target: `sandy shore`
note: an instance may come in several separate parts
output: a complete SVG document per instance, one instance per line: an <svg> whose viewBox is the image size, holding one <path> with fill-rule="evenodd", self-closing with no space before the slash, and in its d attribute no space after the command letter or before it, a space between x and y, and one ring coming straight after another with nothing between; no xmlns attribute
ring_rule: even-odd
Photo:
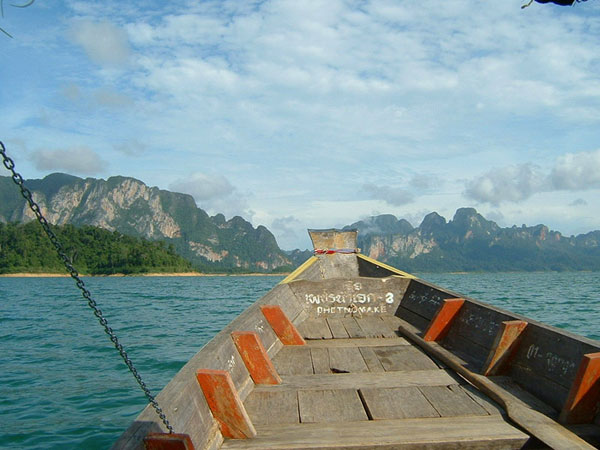
<svg viewBox="0 0 600 450"><path fill-rule="evenodd" d="M267 274L263 273L231 274L224 273L220 274L193 272L184 272L180 273L151 273L129 274L94 275L81 274L81 276L108 277L198 277L221 276L285 276L289 274L287 273ZM53 273L14 273L10 274L0 274L0 277L11 278L16 278L20 277L25 278L44 278L65 277L69 277L69 274Z"/></svg>

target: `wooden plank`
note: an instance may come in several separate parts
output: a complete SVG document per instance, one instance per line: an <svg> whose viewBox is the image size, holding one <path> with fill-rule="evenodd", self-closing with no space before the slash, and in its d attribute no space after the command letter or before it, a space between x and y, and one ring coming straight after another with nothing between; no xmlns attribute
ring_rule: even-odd
<svg viewBox="0 0 600 450"><path fill-rule="evenodd" d="M424 341L420 336L413 331L414 327L408 323L400 325L399 330L401 334L420 347L426 350L429 354L445 363L445 364L503 407L511 421L517 424L533 436L552 448L589 449L594 448L573 433L548 417L525 406L516 398L486 377L468 370L456 356L438 344Z"/></svg>
<svg viewBox="0 0 600 450"><path fill-rule="evenodd" d="M489 377L497 385L503 388L508 393L524 405L549 417L554 418L558 418L558 411L550 406L515 383L510 377L500 376Z"/></svg>
<svg viewBox="0 0 600 450"><path fill-rule="evenodd" d="M366 336L364 332L353 317L346 317L341 319L342 322L350 338L365 338Z"/></svg>
<svg viewBox="0 0 600 450"><path fill-rule="evenodd" d="M273 363L279 375L300 375L313 374L312 357L311 359L310 349L304 346L287 346L282 348L278 354L273 359Z"/></svg>
<svg viewBox="0 0 600 450"><path fill-rule="evenodd" d="M436 287L427 285L419 280L411 280L409 285L401 302L401 307L409 310L414 313L431 321L436 314L443 300L453 296Z"/></svg>
<svg viewBox="0 0 600 450"><path fill-rule="evenodd" d="M422 331L426 330L429 325L429 320L406 308L402 307L402 303L397 311L395 316L383 316L384 320L391 326L393 330L397 330L398 326L398 320L403 320L418 328L421 332Z"/></svg>
<svg viewBox="0 0 600 450"><path fill-rule="evenodd" d="M369 370L358 347L341 347L339 348L332 348L328 349L329 353L329 362L331 371L335 373L348 372L368 372Z"/></svg>
<svg viewBox="0 0 600 450"><path fill-rule="evenodd" d="M430 449L472 449L476 448L497 449L521 448L530 437L502 420L501 416L477 416L471 417L403 419L353 422L350 427L349 423L303 424L262 427L258 426L258 436L251 440L228 440L223 443L222 449L321 449L325 450L350 448L409 449L425 448Z"/></svg>
<svg viewBox="0 0 600 450"><path fill-rule="evenodd" d="M282 385L257 385L253 391L305 390L318 388L331 389L382 387L381 388L410 386L443 385L455 384L456 380L451 373L445 370L438 369L434 370L421 370L397 372L371 372L309 375L282 375Z"/></svg>
<svg viewBox="0 0 600 450"><path fill-rule="evenodd" d="M385 370L379 359L376 354L371 347L359 347L360 352L370 372L384 372Z"/></svg>
<svg viewBox="0 0 600 450"><path fill-rule="evenodd" d="M462 384L461 386L466 393L475 401L486 410L487 413L491 415L494 414L498 415L504 414L504 412L500 405L499 405L469 384Z"/></svg>
<svg viewBox="0 0 600 450"><path fill-rule="evenodd" d="M326 320L331 332L334 339L349 338L349 335L344 326L340 318L327 318Z"/></svg>
<svg viewBox="0 0 600 450"><path fill-rule="evenodd" d="M437 369L438 367L430 358L417 348L410 346L393 346L389 347L374 347L373 349L386 371L420 370Z"/></svg>
<svg viewBox="0 0 600 450"><path fill-rule="evenodd" d="M366 316L356 320L359 325L364 332L367 338L393 338L397 337L396 333L392 330L386 322L379 316Z"/></svg>
<svg viewBox="0 0 600 450"><path fill-rule="evenodd" d="M447 386L425 386L420 388L425 397L428 399L441 416L448 417L466 415L487 415L486 410L476 402L458 385L451 385Z"/></svg>
<svg viewBox="0 0 600 450"><path fill-rule="evenodd" d="M343 339L321 340L317 340L307 341L307 346L313 348L354 347L382 347L386 346L411 345L406 339L397 337L395 338L382 339L378 338L357 338Z"/></svg>
<svg viewBox="0 0 600 450"><path fill-rule="evenodd" d="M292 391L279 391L259 392L253 391L248 397L244 403L246 410L254 425L267 425L291 423L299 423L298 402L296 393Z"/></svg>
<svg viewBox="0 0 600 450"><path fill-rule="evenodd" d="M369 418L373 420L386 419L397 419L427 417L440 417L440 415L417 387L404 387L402 388L388 388L384 389L374 388L363 388L359 392L365 404Z"/></svg>
<svg viewBox="0 0 600 450"><path fill-rule="evenodd" d="M368 418L357 391L353 389L340 389L332 390L323 389L319 390L298 391L298 400L300 416L300 422L305 423L341 422L367 420Z"/></svg>
<svg viewBox="0 0 600 450"><path fill-rule="evenodd" d="M298 329L300 333L304 338L308 340L317 339L332 339L332 333L325 319L323 318L319 318L315 319L308 319L298 325Z"/></svg>
<svg viewBox="0 0 600 450"><path fill-rule="evenodd" d="M313 369L314 374L327 374L331 373L330 367L330 363L329 352L327 348L311 348L310 350L312 359Z"/></svg>

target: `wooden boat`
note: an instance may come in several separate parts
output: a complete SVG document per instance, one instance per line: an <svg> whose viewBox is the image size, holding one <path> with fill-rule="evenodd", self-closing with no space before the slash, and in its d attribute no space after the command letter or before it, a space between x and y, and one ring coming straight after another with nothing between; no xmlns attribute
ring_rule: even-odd
<svg viewBox="0 0 600 450"><path fill-rule="evenodd" d="M245 449L344 448L520 448L526 445L566 449L591 448L600 442L600 342L580 337L449 291L367 257L356 250L356 231L309 230L316 254L245 311L203 347L156 397L176 433L169 435L154 410L147 407L114 445L114 449L147 448Z"/></svg>

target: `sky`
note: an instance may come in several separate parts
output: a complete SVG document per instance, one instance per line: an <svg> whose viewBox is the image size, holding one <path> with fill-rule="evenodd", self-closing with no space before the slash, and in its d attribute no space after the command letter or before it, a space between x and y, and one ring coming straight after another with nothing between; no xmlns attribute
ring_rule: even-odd
<svg viewBox="0 0 600 450"><path fill-rule="evenodd" d="M311 247L306 228L340 227L376 214L392 214L417 226L433 210L450 220L459 207L472 207L501 226L544 224L569 236L600 229L600 1L592 0L569 7L536 4L521 10L522 1L426 0L418 1L197 1L121 1L39 0L23 9L4 1L0 27L13 37L0 33L0 137L24 178L40 178L54 172L106 179L115 175L134 177L153 187L191 194L208 214L241 215L255 226L266 225L284 249Z"/></svg>

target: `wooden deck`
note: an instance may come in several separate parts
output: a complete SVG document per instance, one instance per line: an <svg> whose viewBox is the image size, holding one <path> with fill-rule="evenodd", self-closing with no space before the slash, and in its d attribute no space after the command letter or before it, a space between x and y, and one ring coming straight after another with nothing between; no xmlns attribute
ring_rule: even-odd
<svg viewBox="0 0 600 450"><path fill-rule="evenodd" d="M157 397L172 425L199 449L238 448L256 449L461 448L526 448L589 449L600 447L600 343L463 296L361 255L333 252L312 257L217 334L178 373ZM114 450L139 450L147 434L167 431L152 408L148 405L117 441ZM315 249L356 248L356 232L333 230L312 231L311 236Z"/></svg>
<svg viewBox="0 0 600 450"><path fill-rule="evenodd" d="M333 448L521 448L530 437L506 422L499 407L423 352L395 333L391 324L380 317L348 318L338 319L310 319L298 326L308 343L304 346L285 346L273 357L273 362L283 381L280 385L261 385L256 387L245 400L244 405L257 431L256 438L244 440L225 440L221 448L260 449Z"/></svg>

